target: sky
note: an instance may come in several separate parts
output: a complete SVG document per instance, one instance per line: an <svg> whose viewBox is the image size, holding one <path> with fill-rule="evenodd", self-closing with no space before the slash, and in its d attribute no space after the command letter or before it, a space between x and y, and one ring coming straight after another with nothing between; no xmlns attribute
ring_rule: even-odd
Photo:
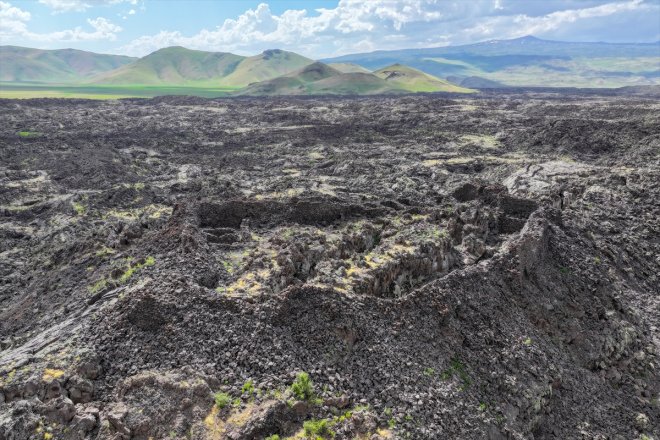
<svg viewBox="0 0 660 440"><path fill-rule="evenodd" d="M653 42L660 40L660 0L272 0L268 1L196 0L0 0L0 43L47 49L72 48L97 52L142 56L164 47L178 45L195 49L250 55L272 48L290 50L315 59L358 52L466 44L494 39L505 39L531 35L541 38L568 41Z"/></svg>

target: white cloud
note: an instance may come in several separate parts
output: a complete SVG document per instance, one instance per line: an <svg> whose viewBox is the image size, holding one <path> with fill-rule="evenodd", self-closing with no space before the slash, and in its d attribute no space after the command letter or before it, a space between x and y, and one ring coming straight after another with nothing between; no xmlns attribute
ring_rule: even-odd
<svg viewBox="0 0 660 440"><path fill-rule="evenodd" d="M311 13L304 9L290 9L279 15L273 14L268 5L263 3L233 19L228 19L214 29L204 29L193 35L187 36L178 31L162 31L153 35L141 36L116 51L133 55L144 55L165 46L180 45L190 48L251 54L267 48L277 47L301 52L318 57L366 50L416 47L465 43L492 38L505 38L530 34L541 35L593 17L603 17L644 8L649 6L641 0L626 0L603 3L604 0L549 0L550 6L545 2L514 2L507 0L342 0L332 9L319 9Z"/></svg>
<svg viewBox="0 0 660 440"><path fill-rule="evenodd" d="M26 23L30 20L31 14L18 8L13 6L9 3L0 1L0 37L7 35L14 35L21 34L27 31L27 27Z"/></svg>
<svg viewBox="0 0 660 440"><path fill-rule="evenodd" d="M136 13L135 9L130 9L128 13L128 15L135 15Z"/></svg>
<svg viewBox="0 0 660 440"><path fill-rule="evenodd" d="M477 25L465 30L465 34L475 38L488 38L494 36L498 38L513 38L528 35L541 35L578 21L592 18L603 17L634 10L643 9L649 7L640 0L630 0L622 2L608 3L586 8L562 10L539 16L532 16L524 14L486 18Z"/></svg>
<svg viewBox="0 0 660 440"><path fill-rule="evenodd" d="M304 9L284 11L281 15L274 15L267 4L263 3L233 19L228 19L214 29L204 29L192 36L186 36L177 31L162 31L154 35L140 37L118 50L137 55L143 55L166 45L181 45L192 48L249 53L271 47L280 47L298 50L302 47L313 49L327 46L331 48L330 53L377 46L384 37L394 34L406 33L410 38L414 36L414 28L420 24L430 26L434 23L453 19L474 9L493 8L492 0L480 0L447 2L439 0L340 0L336 8L318 10L313 14Z"/></svg>
<svg viewBox="0 0 660 440"><path fill-rule="evenodd" d="M69 12L74 11L79 13L95 6L113 5L123 3L129 3L134 5L138 4L138 0L39 0L39 3L43 4L52 9L56 13Z"/></svg>
<svg viewBox="0 0 660 440"><path fill-rule="evenodd" d="M104 40L115 41L118 33L122 31L121 27L102 17L98 17L94 19L87 19L87 23L91 28L91 30L85 30L80 27L64 30L45 33L41 33L33 32L28 29L28 23L31 18L31 14L16 7L6 2L0 1L0 41L2 41L19 38L30 41L51 43L56 42L67 42L90 41Z"/></svg>

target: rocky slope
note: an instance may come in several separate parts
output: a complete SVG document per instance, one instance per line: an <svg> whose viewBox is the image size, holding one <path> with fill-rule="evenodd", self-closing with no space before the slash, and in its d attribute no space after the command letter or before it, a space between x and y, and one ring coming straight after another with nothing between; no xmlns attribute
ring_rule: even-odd
<svg viewBox="0 0 660 440"><path fill-rule="evenodd" d="M243 439L284 438L647 439L660 437L658 351L660 347L660 258L660 140L658 100L639 97L496 93L479 97L303 98L208 100L181 97L100 102L63 100L0 101L0 336L0 439Z"/></svg>

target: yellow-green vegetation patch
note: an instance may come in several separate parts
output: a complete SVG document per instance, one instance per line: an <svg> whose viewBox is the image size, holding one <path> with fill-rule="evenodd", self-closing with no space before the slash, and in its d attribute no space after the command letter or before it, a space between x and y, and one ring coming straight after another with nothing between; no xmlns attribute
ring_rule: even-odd
<svg viewBox="0 0 660 440"><path fill-rule="evenodd" d="M33 131L19 131L18 133L17 131L17 135L22 138L33 138L38 137L42 135L42 133Z"/></svg>
<svg viewBox="0 0 660 440"><path fill-rule="evenodd" d="M10 370L4 377L0 375L0 386L3 386L12 383L15 377L16 377L17 369L13 368L15 369Z"/></svg>
<svg viewBox="0 0 660 440"><path fill-rule="evenodd" d="M97 257L101 257L102 258L115 253L116 251L113 249L107 246L103 245L95 254Z"/></svg>
<svg viewBox="0 0 660 440"><path fill-rule="evenodd" d="M82 204L78 202L71 202L71 204L76 213L80 216L84 215L86 212L86 207Z"/></svg>
<svg viewBox="0 0 660 440"><path fill-rule="evenodd" d="M149 256L142 262L137 263L134 265L129 265L125 272L120 276L119 281L122 283L124 283L133 276L134 273L138 271L144 267L149 267L155 265L155 257Z"/></svg>
<svg viewBox="0 0 660 440"><path fill-rule="evenodd" d="M63 370L46 368L43 373L42 377L42 381L49 382L53 380L58 379L64 375L65 373Z"/></svg>
<svg viewBox="0 0 660 440"><path fill-rule="evenodd" d="M101 216L103 219L114 218L126 220L136 220L144 214L151 219L157 219L165 215L169 216L172 212L172 207L155 204L151 204L141 208L125 209L121 210L117 209L112 209L104 212Z"/></svg>
<svg viewBox="0 0 660 440"><path fill-rule="evenodd" d="M98 293L99 292L104 289L105 289L108 284L108 283L107 279L103 278L93 284L89 286L88 287L88 291L92 294Z"/></svg>
<svg viewBox="0 0 660 440"><path fill-rule="evenodd" d="M290 188L283 191L279 191L262 194L258 194L253 197L257 200L278 199L289 198L298 196L304 192L306 188L299 187L294 188ZM295 175L293 174L289 174L290 176L295 177L299 176L300 174Z"/></svg>
<svg viewBox="0 0 660 440"><path fill-rule="evenodd" d="M125 260L126 266L123 272L115 283L123 284L127 282L132 276L143 268L153 266L156 261L154 257L148 256L142 261L132 264L134 257L127 257ZM93 284L88 287L88 291L92 294L98 293L110 285L111 281L107 278L101 278Z"/></svg>
<svg viewBox="0 0 660 440"><path fill-rule="evenodd" d="M460 139L464 145L467 144L474 144L482 148L491 149L497 149L501 147L501 144L493 135L472 134L461 135Z"/></svg>
<svg viewBox="0 0 660 440"><path fill-rule="evenodd" d="M325 155L320 152L316 151L311 151L313 152L308 153L308 158L312 160L321 160L325 158Z"/></svg>

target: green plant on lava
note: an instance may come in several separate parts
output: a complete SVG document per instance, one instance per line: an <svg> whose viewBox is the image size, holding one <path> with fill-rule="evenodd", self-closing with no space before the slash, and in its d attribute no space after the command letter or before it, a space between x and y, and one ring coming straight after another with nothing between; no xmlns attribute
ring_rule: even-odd
<svg viewBox="0 0 660 440"><path fill-rule="evenodd" d="M307 401L314 399L314 387L308 373L304 372L300 372L291 386L291 389L294 395L298 400Z"/></svg>
<svg viewBox="0 0 660 440"><path fill-rule="evenodd" d="M219 409L223 409L230 404L231 404L232 399L230 395L224 392L219 392L214 395L215 404Z"/></svg>
<svg viewBox="0 0 660 440"><path fill-rule="evenodd" d="M138 271L144 267L154 266L155 262L155 258L149 255L142 263L138 263L134 265L129 265L125 272L120 276L119 280L122 284L129 280L137 270Z"/></svg>
<svg viewBox="0 0 660 440"><path fill-rule="evenodd" d="M461 390L463 390L471 384L471 380L465 369L465 365L457 358L453 358L450 363L450 367L445 370L441 374L441 380L448 380L455 376L459 377L462 383Z"/></svg>
<svg viewBox="0 0 660 440"><path fill-rule="evenodd" d="M20 131L16 133L18 134L17 135L22 138L33 138L41 136L41 134L40 132L28 131Z"/></svg>
<svg viewBox="0 0 660 440"><path fill-rule="evenodd" d="M334 437L335 434L330 428L327 420L321 419L323 420L313 420L305 421L303 426L304 433L307 438L315 439L314 440L327 438Z"/></svg>
<svg viewBox="0 0 660 440"><path fill-rule="evenodd" d="M255 393L254 381L251 379L249 379L243 384L242 389L242 394L246 394L251 395Z"/></svg>
<svg viewBox="0 0 660 440"><path fill-rule="evenodd" d="M81 216L85 214L86 210L86 208L83 204L76 202L72 202L71 204L74 210L76 211L77 215Z"/></svg>

